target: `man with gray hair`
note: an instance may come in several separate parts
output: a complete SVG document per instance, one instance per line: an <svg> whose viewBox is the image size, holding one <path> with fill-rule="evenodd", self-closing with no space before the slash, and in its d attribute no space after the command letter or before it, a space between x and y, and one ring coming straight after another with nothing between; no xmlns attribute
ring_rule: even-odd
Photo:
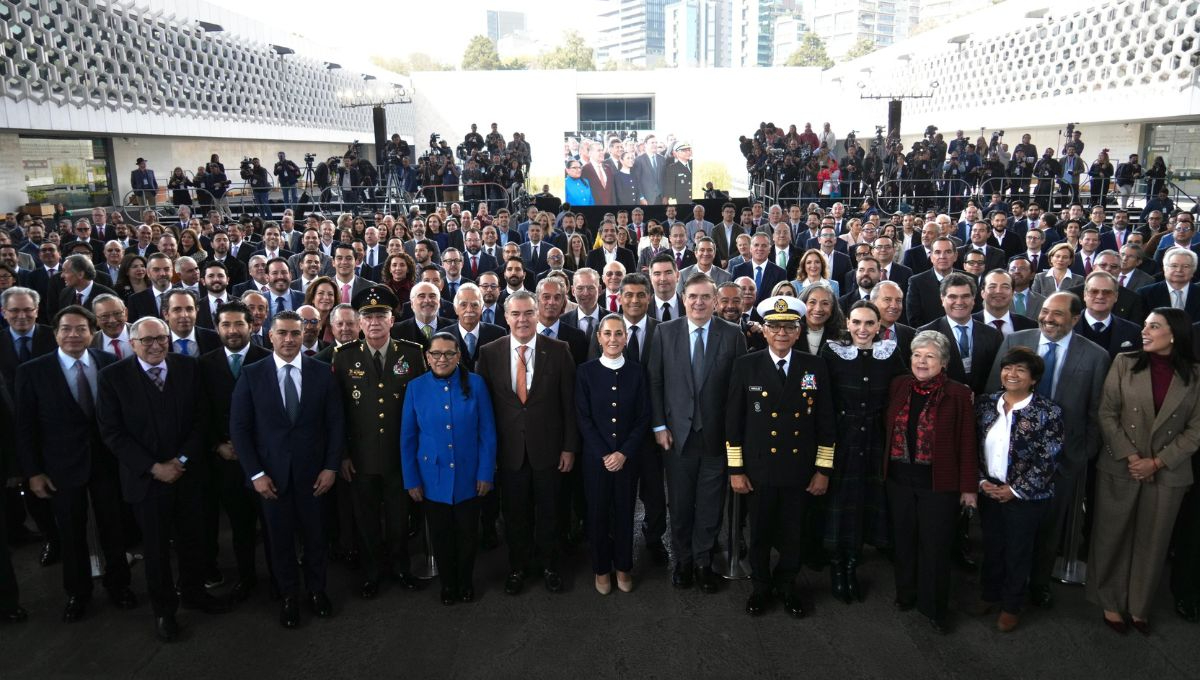
<svg viewBox="0 0 1200 680"><path fill-rule="evenodd" d="M1170 248L1163 257L1163 265L1164 281L1146 286L1136 291L1142 300L1143 315L1158 307L1172 307L1184 310L1193 323L1200 321L1200 285L1192 282L1197 269L1197 255L1193 250L1182 248ZM1144 317L1130 320L1140 324L1145 321Z"/></svg>
<svg viewBox="0 0 1200 680"><path fill-rule="evenodd" d="M437 286L429 282L423 281L414 285L409 293L413 317L392 325L391 337L416 343L427 349L430 339L437 330L453 323L452 319L443 317L438 314L441 304L441 297Z"/></svg>
<svg viewBox="0 0 1200 680"><path fill-rule="evenodd" d="M95 297L92 302L92 309L97 319L100 332L95 334L92 347L114 355L118 360L133 355L133 349L129 339L129 325L127 321L127 309L120 297L114 294L103 294Z"/></svg>
<svg viewBox="0 0 1200 680"><path fill-rule="evenodd" d="M105 286L95 283L96 269L91 259L81 254L75 254L68 257L63 261L61 275L64 287L59 295L56 310L64 308L70 305L79 305L89 309L97 296L106 294L115 295L115 291Z"/></svg>

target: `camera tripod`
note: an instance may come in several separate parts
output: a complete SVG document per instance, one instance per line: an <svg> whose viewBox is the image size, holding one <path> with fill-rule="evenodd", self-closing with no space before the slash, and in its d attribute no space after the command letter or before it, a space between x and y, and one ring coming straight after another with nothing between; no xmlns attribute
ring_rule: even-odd
<svg viewBox="0 0 1200 680"><path fill-rule="evenodd" d="M381 212L399 215L404 213L406 196L400 175L403 166L390 159L385 162L385 186L382 196L381 204L378 208ZM394 207L395 212L391 213Z"/></svg>

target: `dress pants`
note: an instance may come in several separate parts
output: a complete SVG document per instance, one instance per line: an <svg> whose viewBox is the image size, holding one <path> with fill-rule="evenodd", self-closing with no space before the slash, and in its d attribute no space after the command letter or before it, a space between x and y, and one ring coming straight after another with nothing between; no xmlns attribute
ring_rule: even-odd
<svg viewBox="0 0 1200 680"><path fill-rule="evenodd" d="M1032 565L1036 534L1029 529L1037 526L1050 506L1050 500L1028 500L1014 499L1003 504L980 493L978 501L982 527L984 552L981 575L982 599L989 602L999 602L1006 613L1017 614L1021 612L1026 594L1026 586Z"/></svg>
<svg viewBox="0 0 1200 680"><path fill-rule="evenodd" d="M1059 553L1059 549L1071 509L1076 503L1076 487L1078 483L1078 476L1065 477L1056 471L1053 477L1055 492L1038 526L1029 581L1031 586L1044 588L1049 586L1053 569ZM1090 513L1094 518L1094 511Z"/></svg>
<svg viewBox="0 0 1200 680"><path fill-rule="evenodd" d="M179 572L178 591L185 598L204 592L203 581L204 562L202 508L202 479L189 471L165 489L155 489L159 495L149 496L135 504L135 511L143 534L144 560L148 591L156 618L176 613L179 598L172 573L170 550L173 539L177 555Z"/></svg>
<svg viewBox="0 0 1200 680"><path fill-rule="evenodd" d="M1088 599L1106 610L1129 614L1140 619L1147 619L1162 573L1173 528L1187 488L1139 482L1129 478L1098 471L1096 494L1096 520L1088 563L1088 580L1086 586Z"/></svg>
<svg viewBox="0 0 1200 680"><path fill-rule="evenodd" d="M959 493L953 491L937 492L896 482L889 479L887 483L888 506L893 519L894 535L894 565L897 599L906 602L916 601L920 612L929 617L941 620L947 616L948 608L953 537L959 512Z"/></svg>
<svg viewBox="0 0 1200 680"><path fill-rule="evenodd" d="M409 513L409 495L405 489L401 471L397 469L383 474L355 474L350 486L354 503L355 522L359 532L366 581L378 581L383 570L408 573L411 569L408 547Z"/></svg>
<svg viewBox="0 0 1200 680"><path fill-rule="evenodd" d="M91 597L93 585L90 555L87 538L88 506L90 500L105 561L103 584L106 589L127 588L130 584L130 571L125 554L125 543L121 513L122 499L115 458L107 463L93 460L89 482L84 486L73 488L60 488L50 499L61 534L61 549L64 589L69 596L87 600Z"/></svg>
<svg viewBox="0 0 1200 680"><path fill-rule="evenodd" d="M484 531L496 531L497 522L500 518L502 493L501 489L499 472L494 473L494 486L491 492L480 499L480 506L481 526Z"/></svg>
<svg viewBox="0 0 1200 680"><path fill-rule="evenodd" d="M424 509L430 532L434 556L438 564L440 581L445 588L456 589L473 586L473 574L478 542L481 498L475 497L452 505L428 500L424 501Z"/></svg>
<svg viewBox="0 0 1200 680"><path fill-rule="evenodd" d="M276 584L282 596L299 595L299 573L295 548L297 534L301 536L304 554L303 566L306 587L309 592L324 592L326 588L326 568L327 546L322 519L322 504L330 499L314 496L310 483L301 483L293 479L290 488L273 500L263 499L262 504L267 524Z"/></svg>
<svg viewBox="0 0 1200 680"><path fill-rule="evenodd" d="M587 504L587 531L590 545L593 573L600 575L611 573L612 569L629 573L633 567L633 541L637 458L626 461L626 465L616 472L606 470L601 456L584 454L581 465Z"/></svg>
<svg viewBox="0 0 1200 680"><path fill-rule="evenodd" d="M751 566L754 593L765 594L774 586L785 592L791 586L800 567L804 526L805 508L811 495L802 487L770 486L765 479L751 479L754 490L745 496L750 526L750 538L747 555ZM779 558L773 575L771 569L771 547L778 549ZM737 547L731 547L731 555L736 555Z"/></svg>
<svg viewBox="0 0 1200 680"><path fill-rule="evenodd" d="M223 508L229 521L232 535L232 542L239 580L252 582L257 580L255 564L255 554L257 543L257 529L261 516L259 496L246 486L244 471L238 462L217 458L214 462L205 493L205 549L210 569L215 568L219 547L220 509ZM269 543L265 548L269 571L271 567Z"/></svg>
<svg viewBox="0 0 1200 680"><path fill-rule="evenodd" d="M711 566L711 552L715 545L720 525L725 492L728 485L725 468L726 462L723 456L704 455L702 432L690 432L680 455L670 451L664 456L667 484L673 551L677 558L677 568Z"/></svg>
<svg viewBox="0 0 1200 680"><path fill-rule="evenodd" d="M666 530L666 499L664 483L664 474L663 451L650 439L638 453L634 462L637 475L638 497L643 502L644 514L642 529L647 545L662 544Z"/></svg>
<svg viewBox="0 0 1200 680"><path fill-rule="evenodd" d="M326 537L333 547L343 552L359 549L357 531L355 525L353 495L350 485L339 473L333 486L327 494L322 505L322 520Z"/></svg>
<svg viewBox="0 0 1200 680"><path fill-rule="evenodd" d="M524 570L539 566L546 569L557 569L559 554L557 538L557 504L562 475L555 466L541 471L533 470L526 459L521 468L515 471L500 469L500 476L502 483L502 504L504 515L511 570Z"/></svg>
<svg viewBox="0 0 1200 680"><path fill-rule="evenodd" d="M19 605L19 589L15 573L12 565L11 554L7 539L7 522L6 514L7 508L5 503L0 503L0 612L7 612L15 610Z"/></svg>
<svg viewBox="0 0 1200 680"><path fill-rule="evenodd" d="M1183 599L1195 602L1200 600L1200 489L1194 483L1185 496L1180 509L1173 536L1174 555L1171 565L1170 580L1171 592L1176 599ZM1191 462L1196 479L1200 479L1200 456L1193 455Z"/></svg>
<svg viewBox="0 0 1200 680"><path fill-rule="evenodd" d="M42 535L45 542L56 545L59 541L59 532L54 518L53 511L48 500L39 498L26 489L24 494L16 487L4 488L4 501L7 505L6 510L6 527L9 534L16 534L24 525L26 515L33 519L37 529Z"/></svg>

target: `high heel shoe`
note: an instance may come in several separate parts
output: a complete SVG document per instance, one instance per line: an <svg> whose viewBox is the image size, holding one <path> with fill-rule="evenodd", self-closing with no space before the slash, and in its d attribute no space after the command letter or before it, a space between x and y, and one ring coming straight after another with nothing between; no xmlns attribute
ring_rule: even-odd
<svg viewBox="0 0 1200 680"><path fill-rule="evenodd" d="M606 595L610 594L612 589L611 576L607 574L595 576L595 589L602 595Z"/></svg>

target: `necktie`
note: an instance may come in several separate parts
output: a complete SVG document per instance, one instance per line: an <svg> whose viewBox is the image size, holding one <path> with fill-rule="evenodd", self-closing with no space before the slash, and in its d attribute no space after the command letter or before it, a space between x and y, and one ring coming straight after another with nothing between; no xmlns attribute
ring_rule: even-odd
<svg viewBox="0 0 1200 680"><path fill-rule="evenodd" d="M590 337L592 330L592 318L589 314L585 316L581 316L579 320L582 324L582 329L584 332L586 337Z"/></svg>
<svg viewBox="0 0 1200 680"><path fill-rule="evenodd" d="M239 376L243 358L241 354L233 354L229 356L229 368L236 381Z"/></svg>
<svg viewBox="0 0 1200 680"><path fill-rule="evenodd" d="M693 333L695 337L691 361L694 394L693 399L693 414L692 431L699 431L702 427L702 415L700 407L700 391L704 374L704 355L705 349L704 328L697 328Z"/></svg>
<svg viewBox="0 0 1200 680"><path fill-rule="evenodd" d="M546 337L554 339L555 335L553 329L549 327L543 329L542 334Z"/></svg>
<svg viewBox="0 0 1200 680"><path fill-rule="evenodd" d="M283 296L277 296L275 300L276 304L276 313L286 311L285 300Z"/></svg>
<svg viewBox="0 0 1200 680"><path fill-rule="evenodd" d="M284 390L285 410L292 424L294 424L298 421L300 409L300 400L295 383L291 377L295 367L291 363L284 366L285 370L283 392Z"/></svg>
<svg viewBox="0 0 1200 680"><path fill-rule="evenodd" d="M629 328L629 339L627 347L627 355L640 363L640 343L638 333L639 328L635 325L631 325Z"/></svg>
<svg viewBox="0 0 1200 680"><path fill-rule="evenodd" d="M223 305L225 304L223 297L218 297L215 301L214 313Z"/></svg>
<svg viewBox="0 0 1200 680"><path fill-rule="evenodd" d="M1053 384L1055 371L1057 360L1057 344L1049 341L1045 355L1043 356L1045 367L1043 377L1036 387L1036 391L1040 394L1048 398L1053 398Z"/></svg>
<svg viewBox="0 0 1200 680"><path fill-rule="evenodd" d="M610 298L609 311L615 313L618 311L618 307L617 300L618 296L614 294L610 294L609 297Z"/></svg>
<svg viewBox="0 0 1200 680"><path fill-rule="evenodd" d="M75 304L81 306L84 304L84 295L80 292L76 292L76 300Z"/></svg>
<svg viewBox="0 0 1200 680"><path fill-rule="evenodd" d="M341 287L341 297L340 302L345 303L350 303L350 296L351 286L348 284L343 284Z"/></svg>
<svg viewBox="0 0 1200 680"><path fill-rule="evenodd" d="M449 296L452 300L456 294L458 288L461 282L446 282L449 289Z"/></svg>
<svg viewBox="0 0 1200 680"><path fill-rule="evenodd" d="M167 303L168 292L165 292L159 295L159 307L160 317L165 316L165 312Z"/></svg>
<svg viewBox="0 0 1200 680"><path fill-rule="evenodd" d="M375 266L375 250L371 249L368 253L367 264L370 268Z"/></svg>
<svg viewBox="0 0 1200 680"><path fill-rule="evenodd" d="M1038 254L1034 254L1030 256L1031 264L1031 269L1035 274L1038 270Z"/></svg>
<svg viewBox="0 0 1200 680"><path fill-rule="evenodd" d="M316 350L310 349L305 349L302 354L306 357L313 357L317 353Z"/></svg>
<svg viewBox="0 0 1200 680"><path fill-rule="evenodd" d="M1016 313L1020 315L1026 315L1026 301L1025 299L1026 293L1021 292L1014 295L1013 308Z"/></svg>
<svg viewBox="0 0 1200 680"><path fill-rule="evenodd" d="M787 265L787 252L783 250L779 250L777 257L777 264L782 268L786 269Z"/></svg>
<svg viewBox="0 0 1200 680"><path fill-rule="evenodd" d="M163 367L155 366L148 369L147 372L154 384L161 393L165 388L165 379L162 377Z"/></svg>
<svg viewBox="0 0 1200 680"><path fill-rule="evenodd" d="M664 322L671 320L671 305L668 303L662 303L662 311L660 320Z"/></svg>
<svg viewBox="0 0 1200 680"><path fill-rule="evenodd" d="M1183 309L1184 307L1183 294L1182 290L1173 290L1171 294L1172 294L1172 307L1178 309Z"/></svg>
<svg viewBox="0 0 1200 680"><path fill-rule="evenodd" d="M531 250L532 256L531 258L534 263L538 260L539 252L539 248L537 244L534 244Z"/></svg>
<svg viewBox="0 0 1200 680"><path fill-rule="evenodd" d="M960 357L965 359L970 357L970 339L968 333L968 327L965 325L957 325L956 327L958 334L958 346L960 353Z"/></svg>
<svg viewBox="0 0 1200 680"><path fill-rule="evenodd" d="M483 313L483 321L490 324L494 322L494 311L491 309L485 309Z"/></svg>
<svg viewBox="0 0 1200 680"><path fill-rule="evenodd" d="M433 332L432 326L428 325L424 325L422 328L422 332L425 337L427 341L431 339Z"/></svg>
<svg viewBox="0 0 1200 680"><path fill-rule="evenodd" d="M471 255L471 266L472 276L474 277L478 275L478 259L477 255Z"/></svg>
<svg viewBox="0 0 1200 680"><path fill-rule="evenodd" d="M754 277L756 288L761 288L762 280L762 265L755 267L755 277Z"/></svg>
<svg viewBox="0 0 1200 680"><path fill-rule="evenodd" d="M181 354L188 355L189 341L185 339L180 339L175 342L176 346L176 351Z"/></svg>
<svg viewBox="0 0 1200 680"><path fill-rule="evenodd" d="M1094 331L1098 334L1103 333L1105 329L1105 325L1101 322L1097 321L1097 322L1093 323L1092 327Z"/></svg>
<svg viewBox="0 0 1200 680"><path fill-rule="evenodd" d="M678 270L683 268L683 258L682 253L676 252L676 262Z"/></svg>
<svg viewBox="0 0 1200 680"><path fill-rule="evenodd" d="M123 359L123 352L122 352L119 340L114 338L110 340L110 344L112 348L113 354L119 359Z"/></svg>
<svg viewBox="0 0 1200 680"><path fill-rule="evenodd" d="M1121 274L1118 281L1120 287L1125 287L1126 284L1127 274Z"/></svg>
<svg viewBox="0 0 1200 680"><path fill-rule="evenodd" d="M518 358L516 374L516 393L518 398L522 404L526 403L527 397L527 366L525 356L527 348L528 349L526 345L519 345L517 349L518 353Z"/></svg>
<svg viewBox="0 0 1200 680"><path fill-rule="evenodd" d="M468 356L474 358L477 344L476 336L472 333L467 333L464 337L464 341L466 345Z"/></svg>
<svg viewBox="0 0 1200 680"><path fill-rule="evenodd" d="M19 362L25 362L31 358L31 351L30 347L31 343L31 338L28 336L22 336L18 338L17 347L18 347L17 354Z"/></svg>
<svg viewBox="0 0 1200 680"><path fill-rule="evenodd" d="M893 329L889 327L884 329L883 336L883 340L891 340L893 332Z"/></svg>
<svg viewBox="0 0 1200 680"><path fill-rule="evenodd" d="M375 370L378 376L383 376L383 363L381 353L375 350L372 354L372 359Z"/></svg>
<svg viewBox="0 0 1200 680"><path fill-rule="evenodd" d="M781 359L776 362L777 370L781 383L786 384L786 379L787 377L785 369L786 364L786 360Z"/></svg>
<svg viewBox="0 0 1200 680"><path fill-rule="evenodd" d="M991 322L995 327L999 331L1003 332L1004 325L1005 323L1003 319L996 319Z"/></svg>
<svg viewBox="0 0 1200 680"><path fill-rule="evenodd" d="M84 414L90 418L94 413L94 400L90 386L82 360L77 360L74 367L76 390L76 398L79 405Z"/></svg>
<svg viewBox="0 0 1200 680"><path fill-rule="evenodd" d="M1089 275L1092 270L1092 256L1085 256L1084 263L1084 272L1085 276Z"/></svg>

